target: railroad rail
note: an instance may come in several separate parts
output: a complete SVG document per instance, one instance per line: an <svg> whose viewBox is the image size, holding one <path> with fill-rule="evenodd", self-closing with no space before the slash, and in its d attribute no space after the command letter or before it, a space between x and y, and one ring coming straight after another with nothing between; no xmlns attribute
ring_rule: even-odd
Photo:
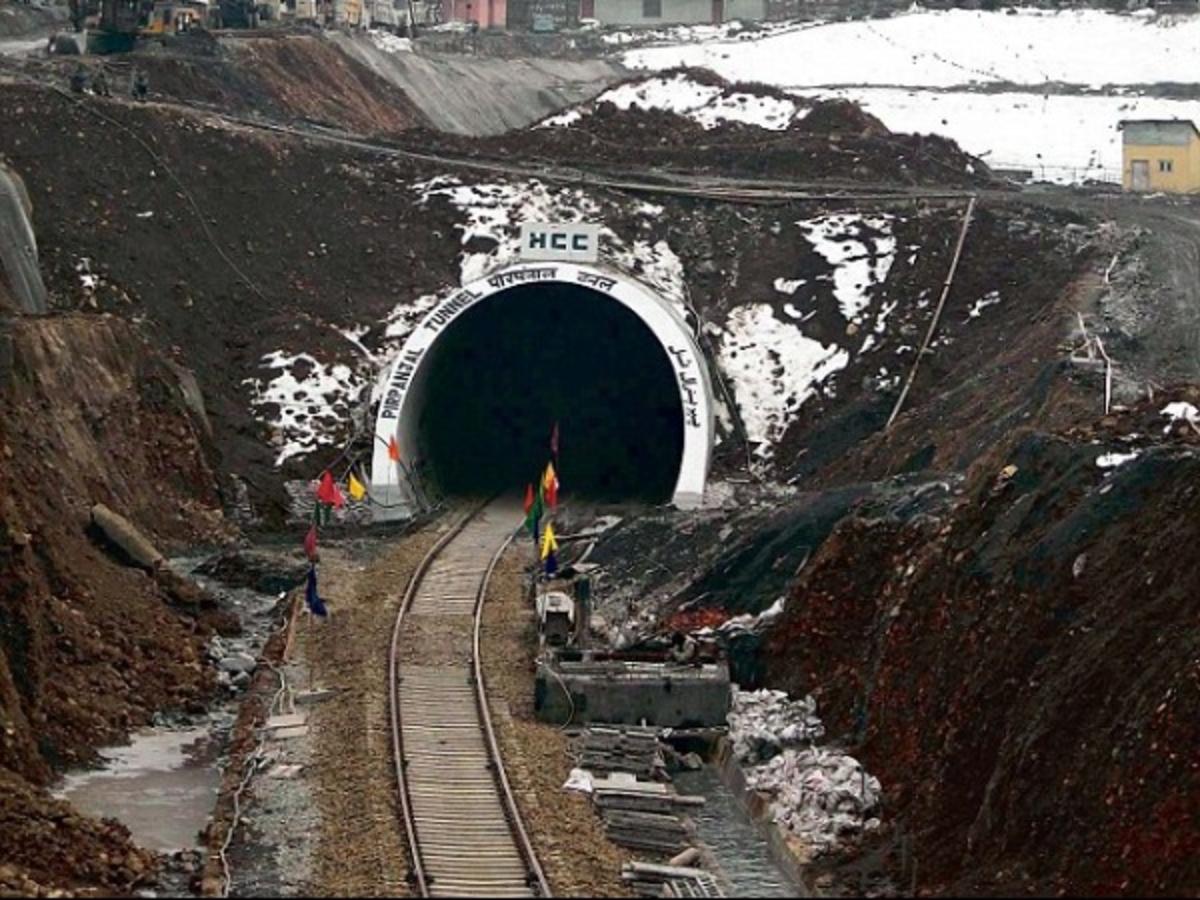
<svg viewBox="0 0 1200 900"><path fill-rule="evenodd" d="M548 897L552 895L522 820L501 759L490 716L480 654L482 610L490 576L520 522L520 506L510 498L491 501L462 516L431 548L408 583L394 626L389 657L390 712L394 761L401 811L408 842L413 886L422 897Z"/></svg>

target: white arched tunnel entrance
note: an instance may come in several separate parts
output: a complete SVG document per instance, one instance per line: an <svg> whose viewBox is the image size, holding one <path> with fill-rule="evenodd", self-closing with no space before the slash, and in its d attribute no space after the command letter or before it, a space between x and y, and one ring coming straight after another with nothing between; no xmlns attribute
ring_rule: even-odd
<svg viewBox="0 0 1200 900"><path fill-rule="evenodd" d="M655 384L673 383L667 415L674 420L670 439L656 439L672 455L669 464L674 473L670 501L679 508L696 508L703 498L713 442L713 402L708 370L690 329L672 304L628 276L599 267L566 263L528 263L509 266L466 285L433 308L408 337L384 384L377 416L371 476L371 497L377 505L400 512L415 505L414 483L430 479L430 455L468 455L491 440L491 434L478 433L468 442L442 442L432 449L428 424L431 403L443 423L459 416L464 427L477 412L469 402L474 393L490 388L506 394L520 393L505 378L515 372L533 385L556 377L556 372L539 370L537 360L507 358L492 374L489 384L474 384L449 401L438 395L440 380L453 380L477 368L484 351L492 358L515 352L502 345L495 317L481 330L466 325L482 313L519 315L542 297L556 297L559 332L545 339L575 342L570 359L585 357L596 382L610 380L623 397L636 401ZM588 358L586 351L604 348L619 333L652 349L638 353L626 349ZM599 393L590 402L600 407L620 406L619 397ZM593 418L629 416L627 409L593 410ZM388 452L393 440L402 461L397 465ZM528 468L531 477L544 459L530 458ZM597 313L613 321L598 326ZM665 407L661 397L656 414L661 417ZM569 475L563 478L568 491L573 487ZM576 445L575 455L589 451Z"/></svg>

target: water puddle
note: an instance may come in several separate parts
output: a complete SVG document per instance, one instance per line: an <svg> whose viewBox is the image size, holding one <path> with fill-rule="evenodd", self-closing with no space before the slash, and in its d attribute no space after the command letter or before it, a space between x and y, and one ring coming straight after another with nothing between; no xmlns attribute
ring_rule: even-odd
<svg viewBox="0 0 1200 900"><path fill-rule="evenodd" d="M131 745L99 750L106 762L103 768L67 774L54 793L84 814L117 819L128 827L136 844L163 853L200 846L199 832L206 827L216 799L221 776L216 761L220 746L213 733L213 723L202 726L181 730L150 729L131 735Z"/></svg>
<svg viewBox="0 0 1200 900"><path fill-rule="evenodd" d="M715 768L706 766L699 770L673 775L676 788L682 794L700 795L706 798L706 804L689 812L696 826L698 838L710 848L731 889L731 897L804 897L799 888L772 859L766 834L762 827L750 819L742 809L732 791L724 784Z"/></svg>
<svg viewBox="0 0 1200 900"><path fill-rule="evenodd" d="M155 716L155 726L130 735L131 745L99 749L104 762L101 768L67 773L55 793L85 815L117 819L129 829L136 845L164 853L200 847L200 833L207 825L216 801L221 778L222 756L236 712L241 687L224 671L218 673L222 690L208 715L196 717L170 710ZM208 651L214 663L234 652L255 657L269 634L276 597L248 589L227 587L214 580L191 574L203 557L181 557L170 560L172 568L220 596L223 607L237 613L245 631L237 637L213 640Z"/></svg>

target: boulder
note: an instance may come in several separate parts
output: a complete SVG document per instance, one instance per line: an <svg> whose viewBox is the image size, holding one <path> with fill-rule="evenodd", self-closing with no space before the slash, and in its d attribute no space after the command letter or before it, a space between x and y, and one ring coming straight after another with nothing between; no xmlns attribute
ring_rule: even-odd
<svg viewBox="0 0 1200 900"><path fill-rule="evenodd" d="M221 670L235 675L239 673L251 673L257 666L257 662L253 657L248 654L238 652L222 658L217 665Z"/></svg>
<svg viewBox="0 0 1200 900"><path fill-rule="evenodd" d="M91 522L109 543L114 546L135 565L152 572L156 571L164 562L164 558L151 541L131 522L102 503L97 503L91 509Z"/></svg>

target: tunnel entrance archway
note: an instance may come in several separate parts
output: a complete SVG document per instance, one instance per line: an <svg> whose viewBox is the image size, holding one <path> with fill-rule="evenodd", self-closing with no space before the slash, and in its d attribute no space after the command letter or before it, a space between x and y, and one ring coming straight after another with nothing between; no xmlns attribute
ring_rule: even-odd
<svg viewBox="0 0 1200 900"><path fill-rule="evenodd" d="M713 438L712 394L706 366L688 326L671 304L629 277L593 266L542 263L513 265L469 284L436 306L410 335L389 372L378 410L372 469L372 498L386 509L413 505L413 478L435 481L454 492L514 488L529 480L544 461L551 422L561 421L566 488L600 497L633 496L670 501L680 508L694 508L703 498ZM393 440L402 458L399 466L388 456Z"/></svg>

